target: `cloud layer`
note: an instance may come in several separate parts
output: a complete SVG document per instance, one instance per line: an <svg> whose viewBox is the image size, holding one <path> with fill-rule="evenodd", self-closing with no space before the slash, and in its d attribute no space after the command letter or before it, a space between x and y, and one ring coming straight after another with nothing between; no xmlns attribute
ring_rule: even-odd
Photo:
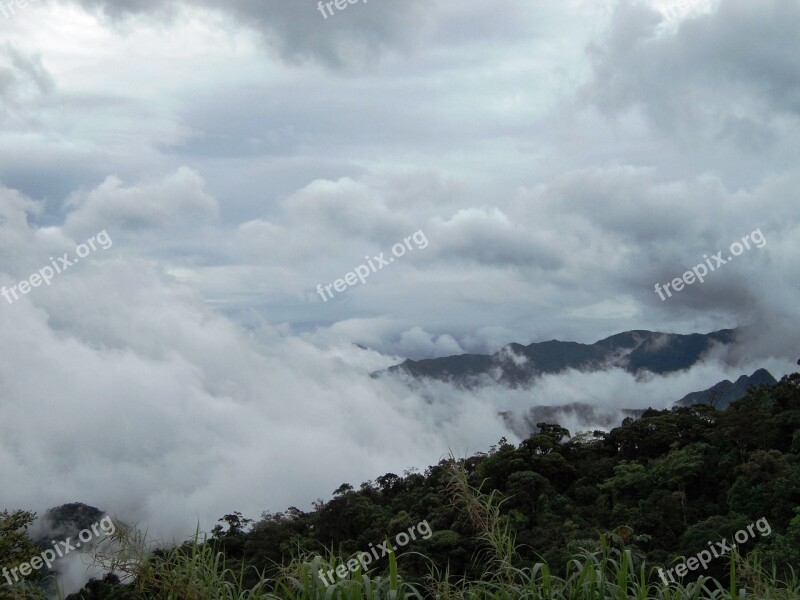
<svg viewBox="0 0 800 600"><path fill-rule="evenodd" d="M0 506L44 508L78 499L178 538L234 509L251 516L326 497L339 485L433 463L449 451L482 451L508 432L498 412L572 402L603 401L610 410L660 405L763 366L780 376L797 360L800 166L797 161L800 64L795 50L800 11L790 0L700 2L677 15L663 2L422 2L369 0L324 20L313 1L63 1L31 4L0 27L0 285L10 287L104 229L115 243L11 305L0 299L0 467L4 476ZM751 325L740 349L668 379L638 380L619 372L549 376L531 390L458 392L438 383L415 388L367 374L405 359L497 350L506 345L553 339L590 342L627 329L687 332ZM430 243L327 302L314 291L421 229ZM653 291L758 228L767 241L665 301Z"/></svg>

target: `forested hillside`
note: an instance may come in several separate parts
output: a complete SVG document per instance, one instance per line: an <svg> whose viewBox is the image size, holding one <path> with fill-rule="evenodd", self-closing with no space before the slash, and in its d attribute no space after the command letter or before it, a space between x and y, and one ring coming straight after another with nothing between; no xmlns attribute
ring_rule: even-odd
<svg viewBox="0 0 800 600"><path fill-rule="evenodd" d="M431 530L397 549L399 569L408 580L418 580L437 567L470 578L482 578L486 565L478 559L488 539L452 473L463 473L465 483L495 508L500 521L514 537L518 549L512 561L520 568L543 559L556 573L583 551L599 551L603 545L630 550L634 560L645 559L649 565L668 566L676 556L691 557L719 540L732 540L736 532L759 520L770 525L737 548L743 555L757 549L766 564L776 563L781 574L800 562L800 374L795 373L776 384L756 388L721 412L707 405L647 411L638 419L629 419L609 432L580 433L573 436L558 424L540 423L538 432L516 446L502 440L486 452L458 461L445 459L421 472L388 473L355 487L343 483L328 501L319 501L309 513L294 508L253 521L236 512L224 516L210 534L206 548L222 552L228 565L245 565L244 582L279 576L283 565L318 555L348 557L371 549L424 521ZM31 516L18 512L15 521L6 516L0 542L0 565L8 568L35 549L12 534ZM113 577L94 583L70 599L127 597L134 588L118 588ZM697 574L724 578L730 562L720 557ZM380 556L369 568L377 573L386 568L388 559Z"/></svg>
<svg viewBox="0 0 800 600"><path fill-rule="evenodd" d="M631 419L609 432L581 433L570 439L566 430L555 424L540 424L540 431L517 446L502 441L487 452L465 460L471 483L485 492L496 490L506 499L502 508L517 534L517 542L528 547L527 558L542 557L552 564L562 564L582 546L597 546L599 533L625 526L631 529L625 538L652 561L667 562L671 554L691 555L705 547L707 541L725 537L762 516L773 526L773 535L760 542L770 555L800 564L800 375L794 374L774 386L758 388L723 412L704 405L645 412L640 419ZM313 550L332 547L344 554L353 553L427 518L434 532L429 542L418 541L418 548L441 565L449 562L454 571L467 570L476 548L473 529L448 496L447 460L420 473L385 474L356 488L344 483L331 499L307 513L294 509L265 517L245 533L236 525L216 534L230 556L241 557L261 567L286 561L297 547ZM407 569L422 568L411 561L405 563Z"/></svg>
<svg viewBox="0 0 800 600"><path fill-rule="evenodd" d="M743 554L758 548L766 561L790 566L800 564L800 374L792 374L775 385L756 388L722 412L704 405L645 412L640 419L629 419L610 432L581 433L570 438L566 430L555 424L540 423L539 431L517 446L502 440L486 452L462 461L471 486L504 499L500 511L517 538L520 567L543 558L556 573L583 549L598 550L602 541L632 550L632 555L655 565L668 565L674 556L692 556L761 518L770 524L770 534L758 533L739 549ZM449 565L451 573L480 577L485 565L474 559L482 547L468 509L454 499L451 460L445 460L421 473L385 474L356 488L343 483L328 501L318 503L310 513L293 508L252 523L237 513L228 514L214 531L210 542L223 551L228 561L243 561L273 577L296 556L332 553L344 557L366 550L426 519L433 531L428 540L416 539L399 553L400 572L412 579L428 574L431 561L442 568ZM729 562L721 558L711 562L701 574L724 578ZM379 572L387 566L386 558L371 565Z"/></svg>

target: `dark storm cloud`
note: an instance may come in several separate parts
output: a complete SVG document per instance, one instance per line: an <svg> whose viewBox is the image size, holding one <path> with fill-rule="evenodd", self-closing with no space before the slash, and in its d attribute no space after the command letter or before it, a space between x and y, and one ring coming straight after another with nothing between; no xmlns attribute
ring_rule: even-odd
<svg viewBox="0 0 800 600"><path fill-rule="evenodd" d="M268 44L276 50L283 59L293 62L301 62L311 59L334 67L368 63L394 48L407 46L426 27L430 11L422 0L373 0L350 5L346 11L339 11L325 19L317 8L317 0L228 0L223 3L210 0L186 0L185 5L222 11L232 16L242 24L259 30ZM99 10L112 19L119 20L133 15L154 14L175 16L176 3L164 0L78 0L86 8Z"/></svg>
<svg viewBox="0 0 800 600"><path fill-rule="evenodd" d="M654 10L642 4L620 3L606 39L589 47L594 66L594 79L585 90L586 98L608 113L616 115L632 107L641 107L653 122L663 129L699 127L706 134L734 139L744 144L765 144L775 138L777 124L774 119L782 114L800 115L800 54L797 50L797 32L800 27L800 4L793 0L722 0L717 10L709 14L701 14L682 22L674 34L655 35L661 18Z"/></svg>

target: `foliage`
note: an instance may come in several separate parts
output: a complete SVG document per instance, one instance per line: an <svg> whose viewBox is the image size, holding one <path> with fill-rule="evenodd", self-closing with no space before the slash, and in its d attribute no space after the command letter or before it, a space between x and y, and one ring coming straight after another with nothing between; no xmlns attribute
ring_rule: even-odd
<svg viewBox="0 0 800 600"><path fill-rule="evenodd" d="M757 598L799 598L794 571L800 560L800 374L792 374L777 384L754 389L722 411L706 405L648 411L608 432L583 433L573 436L556 424L540 423L536 432L517 446L503 439L489 451L456 462L446 459L422 472L390 473L356 487L343 483L328 501L319 500L309 512L290 507L285 513L265 514L254 524L235 511L223 517L208 542L195 540L172 551L148 554L146 576L134 562L118 561L116 573L132 574L142 593L172 594L175 598L205 597L192 586L198 581L227 590L220 598L258 598L274 592L290 598L392 597L391 572L400 570L410 582L426 582L425 594L445 598L675 598L736 598L742 589L763 590ZM319 587L311 567L325 555L325 565L365 549L426 519L435 533L428 540L417 538L395 556L372 563L370 572L339 581L334 592ZM669 588L653 574L656 566L667 566L679 556L688 557L760 518L768 518L772 533L748 541L736 562L722 557L711 562L707 570ZM374 579L388 570L391 578Z"/></svg>
<svg viewBox="0 0 800 600"><path fill-rule="evenodd" d="M5 569L10 570L38 555L41 551L28 536L27 531L36 518L35 513L19 510L13 512L5 511L0 512L0 574ZM5 577L0 576L0 600L24 600L44 597L41 591L31 584L41 577L40 571L34 571L26 577L19 576L25 581L12 586L4 585Z"/></svg>

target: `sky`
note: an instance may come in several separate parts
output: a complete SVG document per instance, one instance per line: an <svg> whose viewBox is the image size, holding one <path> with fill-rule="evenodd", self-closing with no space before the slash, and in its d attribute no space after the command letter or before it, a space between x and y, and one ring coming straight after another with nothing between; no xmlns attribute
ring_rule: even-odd
<svg viewBox="0 0 800 600"><path fill-rule="evenodd" d="M688 393L766 366L776 377L790 372L798 356L800 72L800 4L795 0L493 0L369 0L323 10L312 0L28 0L22 4L0 1L0 286L18 291L0 299L0 507L42 510L66 502L83 501L165 536L183 536L236 509L251 517L327 498L339 485L433 464L448 454L482 451L508 433L498 410L594 399L619 408L664 407ZM670 377L641 380L622 372L549 376L533 390L460 392L442 384L416 389L368 374L403 360L500 350L505 344L561 339L588 343L630 329L690 333L749 326L737 350ZM655 289L719 254L725 264L662 300ZM730 245L747 236L750 247L731 257ZM363 281L335 283L362 266ZM47 285L30 277L57 270Z"/></svg>

